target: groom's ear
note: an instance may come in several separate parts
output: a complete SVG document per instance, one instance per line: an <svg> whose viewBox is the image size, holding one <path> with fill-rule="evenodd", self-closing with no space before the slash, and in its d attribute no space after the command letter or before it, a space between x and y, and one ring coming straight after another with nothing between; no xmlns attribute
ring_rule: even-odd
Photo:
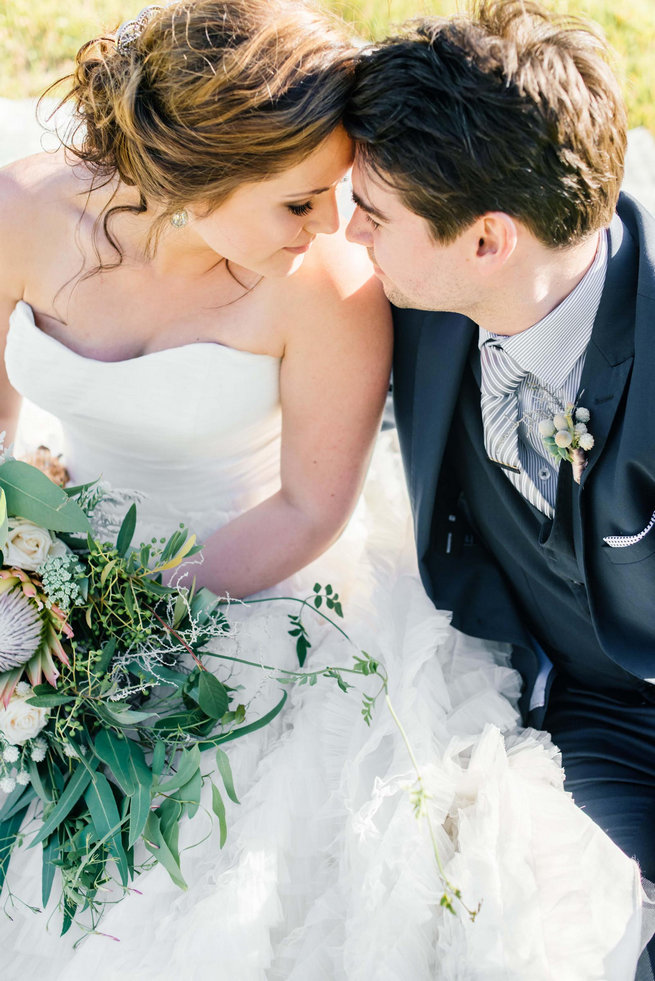
<svg viewBox="0 0 655 981"><path fill-rule="evenodd" d="M477 240L476 258L482 260L487 270L496 270L508 260L515 250L518 239L518 231L515 219L503 212L489 212L482 216L476 221L473 230Z"/></svg>

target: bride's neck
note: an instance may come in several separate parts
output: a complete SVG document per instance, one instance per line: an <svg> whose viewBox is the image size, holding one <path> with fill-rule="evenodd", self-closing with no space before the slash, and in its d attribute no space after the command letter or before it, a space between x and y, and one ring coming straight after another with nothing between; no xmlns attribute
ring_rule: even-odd
<svg viewBox="0 0 655 981"><path fill-rule="evenodd" d="M225 259L210 248L193 230L192 226L177 228L167 221L160 223L163 208L150 204L144 212L140 210L139 194L134 188L117 181L113 181L103 187L90 190L83 214L95 224L110 214L107 225L111 237L119 248L125 264L146 267L155 275L197 279L212 273L218 268L225 265ZM245 278L254 274L242 269L242 273Z"/></svg>

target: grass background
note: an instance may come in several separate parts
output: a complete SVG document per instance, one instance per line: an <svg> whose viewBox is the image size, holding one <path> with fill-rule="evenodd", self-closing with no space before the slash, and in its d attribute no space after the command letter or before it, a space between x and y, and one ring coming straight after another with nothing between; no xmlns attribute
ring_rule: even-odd
<svg viewBox="0 0 655 981"><path fill-rule="evenodd" d="M136 15L146 0L43 0L0 0L0 97L17 98L39 95L46 86L69 71L76 51L85 40L115 28L120 22ZM655 134L655 72L651 66L655 48L655 2L651 0L557 0L545 0L551 8L591 18L601 25L617 54L615 66L623 85L631 127L643 125ZM394 25L409 17L424 14L449 15L457 10L457 0L323 0L324 4L354 24L360 34L368 38L382 37Z"/></svg>

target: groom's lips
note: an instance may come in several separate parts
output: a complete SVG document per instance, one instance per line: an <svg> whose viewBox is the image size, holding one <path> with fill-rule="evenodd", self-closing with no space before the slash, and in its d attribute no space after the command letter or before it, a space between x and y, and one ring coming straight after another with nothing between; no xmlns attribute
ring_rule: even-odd
<svg viewBox="0 0 655 981"><path fill-rule="evenodd" d="M384 275L382 269L376 264L374 256L371 250L367 249L367 253L370 260L372 264L374 273L379 276Z"/></svg>

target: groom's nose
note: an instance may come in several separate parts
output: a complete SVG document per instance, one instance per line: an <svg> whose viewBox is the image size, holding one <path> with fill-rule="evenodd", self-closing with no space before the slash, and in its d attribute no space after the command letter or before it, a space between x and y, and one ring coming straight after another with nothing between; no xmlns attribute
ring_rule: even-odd
<svg viewBox="0 0 655 981"><path fill-rule="evenodd" d="M372 246L372 230L365 214L357 205L347 226L345 234L347 239L352 242L368 247Z"/></svg>

